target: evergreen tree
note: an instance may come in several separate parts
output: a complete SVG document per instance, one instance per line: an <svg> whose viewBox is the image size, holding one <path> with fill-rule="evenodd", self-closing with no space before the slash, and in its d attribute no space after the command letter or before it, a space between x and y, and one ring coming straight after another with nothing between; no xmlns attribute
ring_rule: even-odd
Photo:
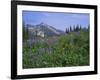
<svg viewBox="0 0 100 80"><path fill-rule="evenodd" d="M77 24L76 28L76 32L79 31L79 24Z"/></svg>
<svg viewBox="0 0 100 80"><path fill-rule="evenodd" d="M83 29L82 28L82 26L80 24L79 30Z"/></svg>
<svg viewBox="0 0 100 80"><path fill-rule="evenodd" d="M70 32L69 28L66 28L66 31L64 32L69 33Z"/></svg>
<svg viewBox="0 0 100 80"><path fill-rule="evenodd" d="M75 25L73 25L73 31L75 31Z"/></svg>
<svg viewBox="0 0 100 80"><path fill-rule="evenodd" d="M70 30L68 27L68 30L67 28L69 34Z"/></svg>
<svg viewBox="0 0 100 80"><path fill-rule="evenodd" d="M22 25L23 27L23 39L24 41L28 39L29 37L29 33L27 25L25 28L25 25L24 20Z"/></svg>
<svg viewBox="0 0 100 80"><path fill-rule="evenodd" d="M72 27L70 25L70 32L72 32Z"/></svg>
<svg viewBox="0 0 100 80"><path fill-rule="evenodd" d="M65 32L68 33L67 27Z"/></svg>
<svg viewBox="0 0 100 80"><path fill-rule="evenodd" d="M88 31L90 28L90 23L88 26Z"/></svg>

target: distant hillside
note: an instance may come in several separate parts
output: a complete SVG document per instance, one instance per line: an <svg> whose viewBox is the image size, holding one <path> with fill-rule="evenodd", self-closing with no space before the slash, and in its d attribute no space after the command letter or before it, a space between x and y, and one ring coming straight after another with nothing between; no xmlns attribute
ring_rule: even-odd
<svg viewBox="0 0 100 80"><path fill-rule="evenodd" d="M29 32L32 32L30 33L35 34L36 30L38 32L43 32L45 36L55 36L65 34L65 32L57 29L52 26L49 25L45 23L39 23L41 24L33 25L29 25L25 27L28 27Z"/></svg>

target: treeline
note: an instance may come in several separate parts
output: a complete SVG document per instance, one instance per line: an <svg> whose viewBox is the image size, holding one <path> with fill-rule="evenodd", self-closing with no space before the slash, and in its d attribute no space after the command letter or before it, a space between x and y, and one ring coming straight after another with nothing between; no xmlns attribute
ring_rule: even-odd
<svg viewBox="0 0 100 80"><path fill-rule="evenodd" d="M27 40L28 38L29 40L29 34L28 27L25 27L24 21L23 23L23 41Z"/></svg>
<svg viewBox="0 0 100 80"><path fill-rule="evenodd" d="M85 27L80 26L82 25L77 24L76 26L74 25L66 28L65 32L68 33L73 32L77 32L81 30L89 30L89 26L90 28L89 24L87 28Z"/></svg>

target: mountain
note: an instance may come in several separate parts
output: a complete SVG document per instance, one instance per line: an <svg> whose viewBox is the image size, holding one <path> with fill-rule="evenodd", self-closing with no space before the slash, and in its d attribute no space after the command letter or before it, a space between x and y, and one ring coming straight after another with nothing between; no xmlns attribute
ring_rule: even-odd
<svg viewBox="0 0 100 80"><path fill-rule="evenodd" d="M35 34L36 30L38 33L40 32L44 33L45 36L55 36L65 34L64 31L59 30L55 28L54 27L49 25L45 23L41 23L37 25L29 25L27 26L29 31L33 34Z"/></svg>

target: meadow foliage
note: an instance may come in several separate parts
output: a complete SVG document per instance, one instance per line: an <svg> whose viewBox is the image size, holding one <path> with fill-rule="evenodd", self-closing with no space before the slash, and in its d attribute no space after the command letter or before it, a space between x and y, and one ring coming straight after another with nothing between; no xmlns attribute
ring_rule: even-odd
<svg viewBox="0 0 100 80"><path fill-rule="evenodd" d="M38 41L37 42L32 44L31 46L26 43L25 40L25 38L27 42L28 36L27 37L28 32L26 29L27 33L23 32L26 34L22 37L24 38L23 47L23 68L36 68L53 67L60 67L77 66L84 66L89 65L89 29L79 29L79 30L77 29L76 31L72 31L72 30L70 27L71 31L70 33L68 29L67 28L66 34L58 36L49 37L41 38L37 37Z"/></svg>

